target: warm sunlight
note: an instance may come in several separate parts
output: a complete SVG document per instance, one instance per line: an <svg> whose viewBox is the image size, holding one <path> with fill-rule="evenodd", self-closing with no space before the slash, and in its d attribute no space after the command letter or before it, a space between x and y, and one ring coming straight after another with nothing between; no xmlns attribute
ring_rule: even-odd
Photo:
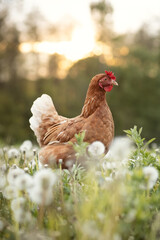
<svg viewBox="0 0 160 240"><path fill-rule="evenodd" d="M72 61L75 61L82 58L86 57L93 50L95 43L94 37L94 33L92 30L88 31L88 29L84 27L85 28L76 28L73 32L71 41L51 42L47 41L39 42L24 42L20 44L19 48L21 52L26 53L31 52L35 52L49 54L53 54L57 53L58 54L63 55L68 59Z"/></svg>

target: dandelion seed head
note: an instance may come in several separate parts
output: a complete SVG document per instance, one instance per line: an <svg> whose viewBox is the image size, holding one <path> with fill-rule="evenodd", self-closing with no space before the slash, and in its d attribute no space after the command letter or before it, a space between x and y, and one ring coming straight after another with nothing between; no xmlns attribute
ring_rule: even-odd
<svg viewBox="0 0 160 240"><path fill-rule="evenodd" d="M29 169L30 168L26 167L24 169L25 173L28 173Z"/></svg>
<svg viewBox="0 0 160 240"><path fill-rule="evenodd" d="M152 189L156 182L158 178L159 174L158 175L158 171L155 167L149 166L143 168L143 173L147 181L147 185L146 188L149 187L147 188Z"/></svg>
<svg viewBox="0 0 160 240"><path fill-rule="evenodd" d="M15 164L14 163L11 167L11 169L17 169L19 167Z"/></svg>
<svg viewBox="0 0 160 240"><path fill-rule="evenodd" d="M0 171L3 173L5 173L9 167L9 165L8 163L6 167L6 164L2 164L0 168Z"/></svg>
<svg viewBox="0 0 160 240"><path fill-rule="evenodd" d="M33 188L29 189L28 194L29 192L29 196L32 202L33 200L33 202L41 205L45 205L47 206L51 204L53 199L53 193L51 188L50 188L46 190L43 189L39 187L34 186Z"/></svg>
<svg viewBox="0 0 160 240"><path fill-rule="evenodd" d="M18 209L25 210L26 208L26 199L23 197L19 197L14 199L11 201L11 208L13 212L14 210L14 212L18 210Z"/></svg>
<svg viewBox="0 0 160 240"><path fill-rule="evenodd" d="M22 224L27 223L29 223L32 219L31 213L30 212L26 212L21 209L16 210L18 211L14 211L14 217L16 221L17 222Z"/></svg>
<svg viewBox="0 0 160 240"><path fill-rule="evenodd" d="M33 150L34 157L36 155L38 150L35 148Z"/></svg>
<svg viewBox="0 0 160 240"><path fill-rule="evenodd" d="M19 155L19 151L15 148L11 148L13 149L9 149L8 152L8 158L17 158Z"/></svg>
<svg viewBox="0 0 160 240"><path fill-rule="evenodd" d="M24 141L20 147L21 152L23 152L30 151L32 148L32 142L29 140L25 140L27 141Z"/></svg>
<svg viewBox="0 0 160 240"><path fill-rule="evenodd" d="M16 187L12 185L7 185L9 186L6 186L2 192L4 197L7 199L13 199L18 197L18 191Z"/></svg>
<svg viewBox="0 0 160 240"><path fill-rule="evenodd" d="M133 144L131 140L127 137L116 137L111 144L109 149L110 153L110 158L114 159L115 161L120 162L124 160L127 160L129 156L129 155L133 149Z"/></svg>
<svg viewBox="0 0 160 240"><path fill-rule="evenodd" d="M14 169L10 168L8 174L7 175L7 179L9 183L10 184L14 184L17 177L20 175L24 174L24 170L19 168Z"/></svg>
<svg viewBox="0 0 160 240"><path fill-rule="evenodd" d="M88 146L88 151L91 156L96 156L94 157L99 156L103 154L104 154L105 150L105 147L103 143L99 141L96 141L94 142Z"/></svg>
<svg viewBox="0 0 160 240"><path fill-rule="evenodd" d="M74 161L75 160L68 160L67 162L66 160L66 165L69 170L73 165Z"/></svg>
<svg viewBox="0 0 160 240"><path fill-rule="evenodd" d="M42 189L46 189L45 190L53 186L55 183L57 179L57 177L55 173L49 168L45 169L45 168L37 172L36 173L34 176L34 184L42 188Z"/></svg>
<svg viewBox="0 0 160 240"><path fill-rule="evenodd" d="M114 162L104 161L102 165L104 170L111 170L116 168L116 163Z"/></svg>
<svg viewBox="0 0 160 240"><path fill-rule="evenodd" d="M59 159L58 161L60 165L61 164L63 163L63 159Z"/></svg>
<svg viewBox="0 0 160 240"><path fill-rule="evenodd" d="M31 187L33 186L33 179L29 174L25 173L20 175L16 178L15 183L15 187L16 185L18 189L21 190L26 190Z"/></svg>
<svg viewBox="0 0 160 240"><path fill-rule="evenodd" d="M114 180L110 177L105 177L105 181L108 183L114 182L112 181Z"/></svg>
<svg viewBox="0 0 160 240"><path fill-rule="evenodd" d="M49 168L44 168L35 173L33 180L33 187L29 189L28 190L29 195L31 200L34 202L38 204L48 205L52 202L53 198L53 185L56 183L57 179L57 175Z"/></svg>

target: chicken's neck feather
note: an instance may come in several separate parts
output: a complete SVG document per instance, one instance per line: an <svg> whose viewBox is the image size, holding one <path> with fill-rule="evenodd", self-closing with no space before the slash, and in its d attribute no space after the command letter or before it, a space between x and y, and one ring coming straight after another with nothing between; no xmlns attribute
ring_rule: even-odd
<svg viewBox="0 0 160 240"><path fill-rule="evenodd" d="M96 85L90 84L89 88L88 89L85 101L84 106L82 109L81 116L85 117L86 118L88 117L95 112L96 109L102 105L102 106L106 106L107 104L105 95L105 91L100 88L100 87Z"/></svg>

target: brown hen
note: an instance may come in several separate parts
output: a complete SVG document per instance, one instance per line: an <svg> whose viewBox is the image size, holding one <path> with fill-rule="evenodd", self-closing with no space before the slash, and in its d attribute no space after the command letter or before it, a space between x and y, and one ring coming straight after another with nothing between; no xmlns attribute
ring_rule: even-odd
<svg viewBox="0 0 160 240"><path fill-rule="evenodd" d="M38 144L42 147L39 153L39 158L42 164L49 164L58 163L58 159L63 159L63 168L67 167L67 160L74 159L75 153L73 147L69 142L76 142L75 134L81 132L85 131L85 136L84 141L91 143L95 141L101 141L105 146L107 152L114 135L114 124L111 112L107 103L105 95L113 88L113 85L118 85L115 77L112 72L105 71L105 74L99 74L93 77L90 83L87 93L85 101L84 106L80 115L74 118L66 118L58 114L53 104L52 100L49 95L44 94L40 97L35 100L32 106L31 111L33 115L30 119L30 127L34 132L37 138Z"/></svg>

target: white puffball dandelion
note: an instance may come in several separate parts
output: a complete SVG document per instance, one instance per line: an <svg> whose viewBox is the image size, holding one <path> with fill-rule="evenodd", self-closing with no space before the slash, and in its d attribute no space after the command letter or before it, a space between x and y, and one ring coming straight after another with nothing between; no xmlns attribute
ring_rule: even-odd
<svg viewBox="0 0 160 240"><path fill-rule="evenodd" d="M105 147L103 143L99 141L96 141L94 142L88 146L88 151L90 155L96 157L101 155L104 154L105 150Z"/></svg>
<svg viewBox="0 0 160 240"><path fill-rule="evenodd" d="M45 190L41 188L38 188L34 187L30 189L29 189L28 193L31 200L32 201L35 203L40 204L38 205L43 205L47 206L51 204L53 199L53 194L52 189L49 189Z"/></svg>
<svg viewBox="0 0 160 240"><path fill-rule="evenodd" d="M9 150L8 153L8 158L17 158L19 155L19 151L15 148L13 148Z"/></svg>
<svg viewBox="0 0 160 240"><path fill-rule="evenodd" d="M57 177L55 173L50 169L48 168L49 169L44 168L37 172L36 173L34 176L34 183L36 186L46 190L47 189L48 189L54 185L57 179Z"/></svg>
<svg viewBox="0 0 160 240"><path fill-rule="evenodd" d="M32 201L38 204L44 205L48 205L52 202L53 198L53 186L56 182L57 180L57 176L52 170L48 168L48 169L43 168L34 175L33 182L33 187L30 189L28 191L30 198Z"/></svg>
<svg viewBox="0 0 160 240"><path fill-rule="evenodd" d="M126 164L129 161L127 161L130 154L133 149L133 144L131 140L129 138L125 137L116 137L112 142L109 149L109 157L107 154L106 157L107 159L108 157L113 159L118 162L122 162L123 160L123 166L124 164L124 160Z"/></svg>
<svg viewBox="0 0 160 240"><path fill-rule="evenodd" d="M32 219L31 213L30 212L26 212L20 209L16 210L18 211L14 211L14 217L15 221L22 224L29 223Z"/></svg>
<svg viewBox="0 0 160 240"><path fill-rule="evenodd" d="M144 187L147 188L152 189L156 182L158 178L158 170L154 167L148 166L143 168L143 172L144 176L147 181L147 185Z"/></svg>
<svg viewBox="0 0 160 240"><path fill-rule="evenodd" d="M11 183L12 185L15 184L15 181L17 177L23 174L24 174L24 170L19 168L15 168L17 169L10 169L7 175L7 179L10 185Z"/></svg>
<svg viewBox="0 0 160 240"><path fill-rule="evenodd" d="M25 198L24 197L20 197L18 198L17 198L11 201L11 208L13 212L15 221L17 221L19 223L27 223L31 221L31 213L27 211L26 210L26 206L27 202Z"/></svg>
<svg viewBox="0 0 160 240"><path fill-rule="evenodd" d="M16 185L18 189L21 190L25 190L31 187L32 187L33 183L33 179L29 174L25 173L26 174L22 174L17 177L15 181L15 187Z"/></svg>
<svg viewBox="0 0 160 240"><path fill-rule="evenodd" d="M106 170L111 170L116 168L116 163L114 162L104 161L102 164L103 169Z"/></svg>
<svg viewBox="0 0 160 240"><path fill-rule="evenodd" d="M17 211L19 209L25 210L26 204L26 199L22 197L18 197L18 198L12 200L11 203L11 207L12 211Z"/></svg>
<svg viewBox="0 0 160 240"><path fill-rule="evenodd" d="M105 181L109 183L113 182L113 179L110 177L105 177Z"/></svg>
<svg viewBox="0 0 160 240"><path fill-rule="evenodd" d="M25 140L27 141L24 141L20 147L21 152L23 152L30 151L32 148L32 142L29 140Z"/></svg>
<svg viewBox="0 0 160 240"><path fill-rule="evenodd" d="M6 187L5 188L3 191L3 196L8 199L13 199L18 197L18 191L16 187L12 185L9 185Z"/></svg>

